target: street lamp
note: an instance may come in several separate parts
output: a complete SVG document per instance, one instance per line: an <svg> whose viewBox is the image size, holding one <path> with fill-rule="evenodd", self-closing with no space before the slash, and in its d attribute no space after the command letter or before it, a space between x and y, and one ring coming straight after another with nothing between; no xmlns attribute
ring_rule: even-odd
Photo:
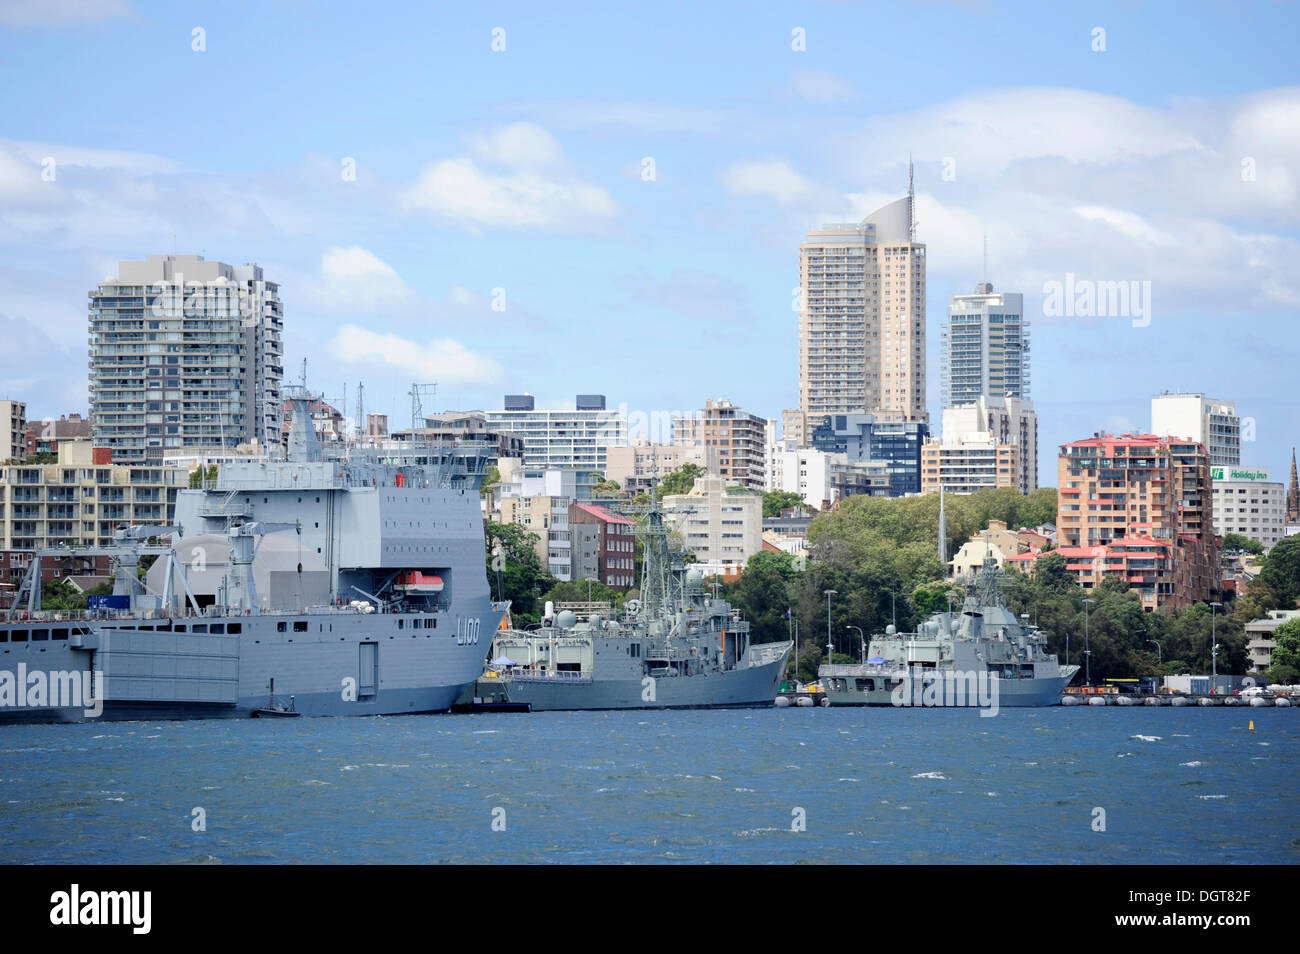
<svg viewBox="0 0 1300 954"><path fill-rule="evenodd" d="M1209 603L1212 609L1212 638L1211 642L1212 658L1212 679L1211 694L1217 694L1217 645L1216 630L1217 608L1222 608L1223 604L1217 601Z"/></svg>
<svg viewBox="0 0 1300 954"><path fill-rule="evenodd" d="M831 597L838 594L836 590L828 589L824 591L827 598L828 615L827 626L828 645L827 656L827 665L831 664L833 650L831 626Z"/></svg>
<svg viewBox="0 0 1300 954"><path fill-rule="evenodd" d="M855 630L859 633L861 648L862 663L865 664L865 638L862 630L856 626L849 625L845 628Z"/></svg>
<svg viewBox="0 0 1300 954"><path fill-rule="evenodd" d="M1089 606L1097 601L1090 599L1085 599L1082 601L1085 608L1085 665L1086 669L1085 676L1086 685L1091 686L1090 671L1090 656L1089 639L1088 635L1089 631Z"/></svg>

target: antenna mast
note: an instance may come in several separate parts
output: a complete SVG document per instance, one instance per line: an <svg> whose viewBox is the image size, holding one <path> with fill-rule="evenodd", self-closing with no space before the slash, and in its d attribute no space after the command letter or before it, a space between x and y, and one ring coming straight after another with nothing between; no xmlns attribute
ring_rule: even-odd
<svg viewBox="0 0 1300 954"><path fill-rule="evenodd" d="M909 153L909 184L908 188L909 230L909 243L915 243L915 238L916 224L914 204L914 187L913 164L911 155Z"/></svg>

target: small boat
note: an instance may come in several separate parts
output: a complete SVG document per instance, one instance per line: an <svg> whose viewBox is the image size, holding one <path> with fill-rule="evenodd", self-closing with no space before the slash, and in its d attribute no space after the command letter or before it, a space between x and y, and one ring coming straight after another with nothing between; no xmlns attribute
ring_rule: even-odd
<svg viewBox="0 0 1300 954"><path fill-rule="evenodd" d="M451 708L452 713L459 714L486 712L510 712L529 713L533 711L531 702L489 701L491 702L475 701L454 704Z"/></svg>
<svg viewBox="0 0 1300 954"><path fill-rule="evenodd" d="M274 693L274 677L270 679L268 706L254 709L251 713L251 718L289 718L301 716L294 706L294 697L290 695L290 701L287 706L281 703L276 703Z"/></svg>

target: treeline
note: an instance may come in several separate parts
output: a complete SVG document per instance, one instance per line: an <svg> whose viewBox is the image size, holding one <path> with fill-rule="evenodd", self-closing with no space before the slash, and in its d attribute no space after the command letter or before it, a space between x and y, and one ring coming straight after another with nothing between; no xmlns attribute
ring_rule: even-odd
<svg viewBox="0 0 1300 954"><path fill-rule="evenodd" d="M828 616L826 590L836 591L830 599L830 637L837 661L850 662L859 658L862 633L868 638L896 620L899 631L909 631L930 614L947 608L950 593L958 606L966 592L946 582L937 553L938 495L910 498L849 498L836 511L818 516L809 529L811 560L800 561L788 554L767 552L751 557L741 577L724 590L749 621L756 642L784 640L797 629L799 636L798 678L812 680L826 653ZM1300 592L1300 536L1276 544L1246 595L1219 608L1202 603L1174 611L1146 613L1139 598L1119 580L1108 580L1091 592L1080 587L1059 553L1039 558L1033 576L1009 569L1003 595L1015 613L1026 613L1047 633L1049 648L1064 662L1069 641L1069 662L1085 666L1085 634L1093 683L1114 677L1211 671L1211 630L1219 643L1218 668L1221 673L1243 673L1246 668L1246 623L1277 607L1293 607ZM1046 488L1027 496L1001 490L945 498L949 555L993 518L1005 521L1010 529L1053 521L1056 491Z"/></svg>

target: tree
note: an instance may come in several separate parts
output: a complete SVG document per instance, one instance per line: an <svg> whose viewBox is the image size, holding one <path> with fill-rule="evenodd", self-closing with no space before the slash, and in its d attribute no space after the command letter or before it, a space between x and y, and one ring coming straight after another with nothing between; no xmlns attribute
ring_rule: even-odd
<svg viewBox="0 0 1300 954"><path fill-rule="evenodd" d="M480 496L485 496L492 491L495 486L500 483L500 472L498 466L491 466L486 471L480 483Z"/></svg>
<svg viewBox="0 0 1300 954"><path fill-rule="evenodd" d="M621 493L621 488L619 483L612 480L602 479L593 486L592 491L593 495L599 497L606 497L619 496Z"/></svg>
<svg viewBox="0 0 1300 954"><path fill-rule="evenodd" d="M707 471L699 465L689 462L682 465L663 478L659 484L659 494L661 498L668 495L688 493L693 487L696 479L705 475Z"/></svg>
<svg viewBox="0 0 1300 954"><path fill-rule="evenodd" d="M497 598L511 601L511 612L516 625L540 622L540 595L555 584L534 549L540 538L517 524L505 524L490 520L485 522L487 572L490 586ZM500 580L500 592L498 592L498 572Z"/></svg>
<svg viewBox="0 0 1300 954"><path fill-rule="evenodd" d="M762 551L750 557L739 580L729 586L725 594L741 612L750 625L752 642L759 643L787 640L790 629L787 613L792 605L791 584L799 575L792 555L785 552Z"/></svg>
<svg viewBox="0 0 1300 954"><path fill-rule="evenodd" d="M1222 551L1224 555L1247 553L1260 556L1264 551L1263 544L1257 540L1252 539L1240 534L1228 533L1223 536L1222 543Z"/></svg>
<svg viewBox="0 0 1300 954"><path fill-rule="evenodd" d="M1290 684L1300 683L1300 619L1293 619L1274 629L1272 637L1276 644L1271 654L1271 665L1267 675L1268 683Z"/></svg>
<svg viewBox="0 0 1300 954"><path fill-rule="evenodd" d="M782 510L805 507L803 497L795 492L779 490L763 492L763 514L764 518L780 516Z"/></svg>
<svg viewBox="0 0 1300 954"><path fill-rule="evenodd" d="M625 593L598 581L590 580L576 580L556 583L540 598L543 605L548 601L555 602L609 602L616 608L621 606Z"/></svg>
<svg viewBox="0 0 1300 954"><path fill-rule="evenodd" d="M1280 608L1293 609L1300 594L1300 535L1283 538L1273 546L1264 560L1259 576L1274 591Z"/></svg>
<svg viewBox="0 0 1300 954"><path fill-rule="evenodd" d="M202 467L197 467L189 473L189 489L200 489L205 481L214 481L218 475L218 465L212 464L206 470L206 474Z"/></svg>

